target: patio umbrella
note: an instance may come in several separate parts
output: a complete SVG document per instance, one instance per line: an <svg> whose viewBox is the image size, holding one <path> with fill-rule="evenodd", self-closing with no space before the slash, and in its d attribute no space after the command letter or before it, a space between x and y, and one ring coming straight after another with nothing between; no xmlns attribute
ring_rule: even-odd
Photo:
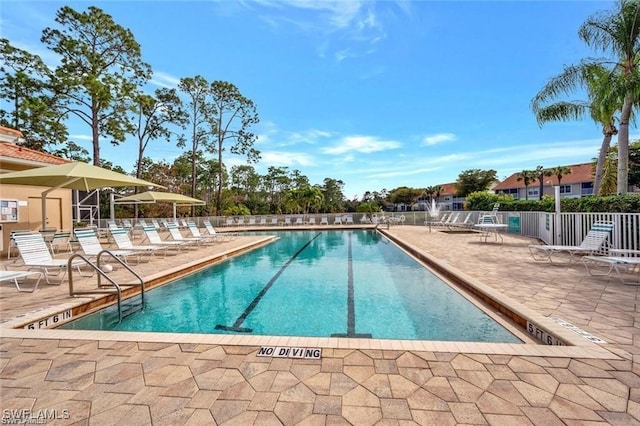
<svg viewBox="0 0 640 426"><path fill-rule="evenodd" d="M140 193L125 197L120 198L114 201L115 204L153 203L162 202L169 202L173 203L173 209L174 219L177 218L176 208L178 204L183 205L202 205L206 204L204 201L180 194L167 192L145 191L147 192Z"/></svg>
<svg viewBox="0 0 640 426"><path fill-rule="evenodd" d="M162 186L126 175L82 162L72 162L64 164L42 167L16 172L0 174L0 184L25 185L50 187L42 193L42 229L46 227L46 195L56 189L64 188L78 190L89 191L100 188L109 187L132 187L136 186L145 187L153 186L163 188Z"/></svg>

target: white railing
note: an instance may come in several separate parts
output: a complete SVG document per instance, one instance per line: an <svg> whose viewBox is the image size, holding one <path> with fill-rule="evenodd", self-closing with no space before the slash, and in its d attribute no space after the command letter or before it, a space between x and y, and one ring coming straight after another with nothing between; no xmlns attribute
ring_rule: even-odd
<svg viewBox="0 0 640 426"><path fill-rule="evenodd" d="M561 213L558 221L556 213L538 212L518 212L498 211L497 216L499 222L509 225L507 232L540 239L547 244L572 245L579 245L593 223L597 221L606 221L615 223L611 241L612 248L640 250L640 213ZM392 226L424 226L426 220L431 218L428 212L420 211L410 211L406 212L388 212L375 214L380 221L384 216L384 221ZM244 216L244 226L251 229L260 228L268 228L272 223L271 219L276 218L279 225L284 225L286 216L291 218L291 223L295 223L296 214L280 214L278 215L256 215ZM304 215L304 220L307 224L311 217L315 218L315 224L319 226L323 217L326 217L329 225L333 225L337 216L343 217L351 215L354 224L371 223L362 221L364 215L371 219L371 213L333 213L329 214L313 213ZM227 216L213 216L209 217L182 218L186 220L192 220L200 227L204 226L202 222L207 219L216 227L222 228L227 226ZM488 211L474 211L470 219L475 223L484 214L488 214ZM108 228L107 220L101 220L99 228ZM256 218L256 224L248 226L250 218ZM266 226L259 224L262 217L266 218ZM137 220L129 219L135 227ZM151 223L151 218L145 218L147 223ZM236 219L242 216L235 215Z"/></svg>

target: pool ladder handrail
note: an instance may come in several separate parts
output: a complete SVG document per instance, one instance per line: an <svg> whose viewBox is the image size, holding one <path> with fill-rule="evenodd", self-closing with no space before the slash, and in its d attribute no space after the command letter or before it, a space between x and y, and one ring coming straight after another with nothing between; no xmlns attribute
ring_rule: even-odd
<svg viewBox="0 0 640 426"><path fill-rule="evenodd" d="M80 253L75 253L69 257L67 264L67 268L69 272L69 294L73 297L77 295L88 294L117 294L118 319L119 324L122 320L122 311L121 307L122 297L122 286L131 287L140 286L141 290L141 303L144 307L144 294L145 290L144 281L141 276L125 263L111 252L105 249L99 252L96 257L96 263L91 262L87 257ZM72 262L77 258L83 260L88 266L98 273L97 279L99 288L104 288L109 286L106 284L102 284L101 278L104 277L109 283L115 287L115 291L111 290L73 291L73 273ZM139 283L129 284L118 284L101 269L100 264L102 254L110 255L109 256L130 272L139 280Z"/></svg>

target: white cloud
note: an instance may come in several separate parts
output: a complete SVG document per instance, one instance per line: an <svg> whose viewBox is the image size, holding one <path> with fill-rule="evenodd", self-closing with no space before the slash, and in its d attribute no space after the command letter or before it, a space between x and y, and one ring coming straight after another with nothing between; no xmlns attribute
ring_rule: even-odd
<svg viewBox="0 0 640 426"><path fill-rule="evenodd" d="M159 71L154 71L153 76L150 82L151 83L158 86L168 88L176 88L180 81L180 79L172 75Z"/></svg>
<svg viewBox="0 0 640 426"><path fill-rule="evenodd" d="M458 139L455 134L451 133L437 133L439 134L430 135L423 137L422 145L430 146L435 145L446 142L454 141Z"/></svg>
<svg viewBox="0 0 640 426"><path fill-rule="evenodd" d="M380 140L375 137L369 136L346 136L334 146L323 148L321 151L327 154L339 155L351 152L368 153L383 151L400 148L402 143L390 140Z"/></svg>
<svg viewBox="0 0 640 426"><path fill-rule="evenodd" d="M313 157L305 153L293 152L286 152L270 151L270 152L261 152L261 162L270 166L313 166L316 162Z"/></svg>

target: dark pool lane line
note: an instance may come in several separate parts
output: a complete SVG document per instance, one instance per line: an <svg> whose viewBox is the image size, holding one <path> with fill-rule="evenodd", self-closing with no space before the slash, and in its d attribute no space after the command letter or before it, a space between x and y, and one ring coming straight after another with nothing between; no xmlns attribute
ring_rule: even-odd
<svg viewBox="0 0 640 426"><path fill-rule="evenodd" d="M335 333L330 336L333 337L365 338L370 338L373 336L369 333L360 334L356 333L355 304L354 278L353 269L352 238L352 233L348 233L348 257L347 298L347 333Z"/></svg>
<svg viewBox="0 0 640 426"><path fill-rule="evenodd" d="M215 329L222 330L247 333L254 331L250 328L241 327L242 324L255 308L267 292L296 257L300 255L313 241L322 234L318 233L312 238L297 251L280 269L270 280L244 311L236 320L232 326L221 325L221 324L216 325Z"/></svg>

